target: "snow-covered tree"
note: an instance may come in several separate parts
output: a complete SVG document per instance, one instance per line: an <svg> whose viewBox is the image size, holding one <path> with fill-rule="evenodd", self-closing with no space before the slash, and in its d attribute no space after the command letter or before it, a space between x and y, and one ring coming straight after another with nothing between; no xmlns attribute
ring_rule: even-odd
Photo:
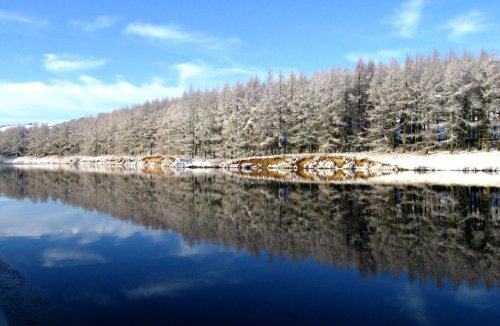
<svg viewBox="0 0 500 326"><path fill-rule="evenodd" d="M477 56L468 53L458 56L452 52L443 60L436 50L431 56L407 57L403 63L394 60L388 64L360 61L351 69L332 68L329 72L317 72L310 76L292 73L287 77L282 72L275 76L269 71L264 83L255 77L244 83L227 84L221 89L202 91L190 87L180 98L164 99L152 99L144 103L91 117L77 119L51 126L35 124L32 128L12 127L0 133L0 154L5 155L58 155L71 154L102 155L113 154L140 155L161 154L210 157L229 157L296 152L381 150L388 151L481 150L500 149L500 66L498 56L483 51Z"/></svg>

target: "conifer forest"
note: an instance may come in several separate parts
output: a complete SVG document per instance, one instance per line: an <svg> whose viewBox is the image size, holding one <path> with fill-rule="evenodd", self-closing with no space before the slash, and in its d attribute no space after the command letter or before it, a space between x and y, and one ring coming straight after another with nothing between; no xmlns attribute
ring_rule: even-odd
<svg viewBox="0 0 500 326"><path fill-rule="evenodd" d="M459 56L454 51L442 56L436 51L431 55L407 56L403 63L393 60L389 63L359 60L352 68L335 68L308 76L294 72L287 75L271 71L263 78L255 77L245 82L206 90L190 88L179 98L152 99L148 102L91 117L85 117L54 125L38 124L10 128L0 133L0 154L5 156L90 155L146 155L155 154L212 158L232 158L244 156L315 152L395 151L401 152L464 151L477 150L486 151L499 149L500 125L500 62L497 55L483 51L478 55L465 52Z"/></svg>

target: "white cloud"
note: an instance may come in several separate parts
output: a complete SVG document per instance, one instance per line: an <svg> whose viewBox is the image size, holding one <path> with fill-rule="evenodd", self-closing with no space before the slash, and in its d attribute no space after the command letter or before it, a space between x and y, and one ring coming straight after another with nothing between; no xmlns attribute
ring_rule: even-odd
<svg viewBox="0 0 500 326"><path fill-rule="evenodd" d="M0 125L38 122L55 123L75 118L97 114L159 98L178 97L190 86L201 89L222 86L224 82L232 83L238 80L244 81L255 75L264 76L266 72L256 68L238 65L216 66L199 61L195 61L169 65L157 64L166 70L172 70L177 74L177 79L168 84L161 78L153 78L149 81L141 84L134 84L121 77L111 82L105 82L89 75L80 75L77 80L53 79L47 82L41 81L16 82L0 81ZM51 61L62 61L55 67L77 66L76 60L61 60L56 57Z"/></svg>
<svg viewBox="0 0 500 326"><path fill-rule="evenodd" d="M395 10L393 14L389 17L388 22L392 25L398 30L398 34L402 37L409 38L413 37L416 32L421 19L421 13L424 6L424 0L410 0L401 4L399 8Z"/></svg>
<svg viewBox="0 0 500 326"><path fill-rule="evenodd" d="M465 35L481 31L488 27L485 22L486 18L485 14L480 11L476 10L472 10L466 13L456 16L448 21L442 28L449 30L448 38L453 40L460 38Z"/></svg>
<svg viewBox="0 0 500 326"><path fill-rule="evenodd" d="M44 20L39 20L20 13L7 11L1 11L0 9L0 21L9 21L11 22L24 24L33 25L44 26L47 22Z"/></svg>
<svg viewBox="0 0 500 326"><path fill-rule="evenodd" d="M111 16L101 15L92 20L88 21L80 20L71 20L69 23L70 26L74 26L82 29L87 32L92 32L114 26L118 21L118 16Z"/></svg>
<svg viewBox="0 0 500 326"><path fill-rule="evenodd" d="M179 73L179 82L183 85L190 79L201 76L204 72L205 71L209 69L209 67L187 62L189 63L181 63L173 66L173 68L177 69Z"/></svg>
<svg viewBox="0 0 500 326"><path fill-rule="evenodd" d="M377 51L369 52L351 52L346 55L347 59L352 62L357 62L360 58L366 61L370 59L376 62L381 61L386 62L392 59L397 59L409 52L408 49L382 49Z"/></svg>
<svg viewBox="0 0 500 326"><path fill-rule="evenodd" d="M66 72L84 70L94 69L103 66L108 61L104 59L99 59L82 57L77 55L65 54L44 54L44 65L46 70L54 72Z"/></svg>
<svg viewBox="0 0 500 326"><path fill-rule="evenodd" d="M175 42L186 43L203 43L210 42L212 39L194 33L183 31L179 28L175 26L169 25L161 26L148 24L138 23L131 23L125 28L125 32L130 34L134 34L145 37L153 38L157 38L167 40Z"/></svg>
<svg viewBox="0 0 500 326"><path fill-rule="evenodd" d="M168 41L177 44L191 44L200 46L212 50L225 50L230 44L240 43L238 38L221 39L203 34L203 33L188 31L173 25L155 25L138 22L131 23L124 28L124 33L130 34L152 39L158 39Z"/></svg>
<svg viewBox="0 0 500 326"><path fill-rule="evenodd" d="M178 71L180 85L187 86L192 85L199 88L212 87L222 84L226 82L230 83L238 80L243 81L254 76L265 76L265 71L257 68L238 65L222 67L217 67L207 64L202 61L197 61L193 62L188 62L177 64L170 67Z"/></svg>
<svg viewBox="0 0 500 326"><path fill-rule="evenodd" d="M121 80L110 83L105 83L89 76L81 76L79 80L74 82L61 80L53 80L49 82L34 81L17 83L13 82L0 82L0 117L0 123L15 120L21 122L37 121L50 119L55 122L88 115L92 115L158 98L181 96L184 89L180 86L166 86L161 79L154 79L147 83L137 85Z"/></svg>

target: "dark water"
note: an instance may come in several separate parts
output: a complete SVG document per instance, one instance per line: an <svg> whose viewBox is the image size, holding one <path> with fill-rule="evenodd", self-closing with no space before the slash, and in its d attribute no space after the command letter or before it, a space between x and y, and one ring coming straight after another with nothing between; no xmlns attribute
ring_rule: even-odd
<svg viewBox="0 0 500 326"><path fill-rule="evenodd" d="M500 325L500 188L424 186L384 186L292 183L240 178L224 174L192 175L115 174L9 169L0 169L0 323L23 324L131 324L290 325L295 324L324 325L343 324Z"/></svg>

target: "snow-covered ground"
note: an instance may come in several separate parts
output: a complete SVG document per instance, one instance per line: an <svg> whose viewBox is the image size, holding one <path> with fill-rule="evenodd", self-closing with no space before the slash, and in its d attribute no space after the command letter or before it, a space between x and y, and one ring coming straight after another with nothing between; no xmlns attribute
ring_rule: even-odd
<svg viewBox="0 0 500 326"><path fill-rule="evenodd" d="M125 156L121 157L109 156L98 156L94 157L88 156L49 156L43 157L21 156L23 157L4 158L4 163L14 165L76 165L83 166L87 165L98 166L125 166L136 167L141 159L140 157L133 157Z"/></svg>
<svg viewBox="0 0 500 326"><path fill-rule="evenodd" d="M403 169L412 170L458 171L471 170L482 171L480 170L496 171L500 171L500 151L493 151L489 152L463 152L451 154L447 152L442 152L427 154L419 154L411 153L407 154L397 153L368 153L352 154L358 157L368 157L372 160L382 163L396 166Z"/></svg>
<svg viewBox="0 0 500 326"><path fill-rule="evenodd" d="M326 154L302 154L282 155L266 157L257 157L235 160L213 160L182 158L128 156L50 156L39 158L30 156L11 158L3 158L3 163L15 165L66 165L89 166L121 166L129 168L149 168L170 167L179 169L194 168L213 168L224 167L234 169L253 169L266 168L274 170L285 169L297 169L302 168L316 170L324 169L329 170L340 168L346 170L354 169L356 163L356 169L375 171L380 170L387 171L396 168L404 170L423 171L500 171L500 151L493 151L489 152L464 152L452 154L443 152L430 154L402 153L374 153L370 152L360 153Z"/></svg>
<svg viewBox="0 0 500 326"><path fill-rule="evenodd" d="M170 164L171 169L172 168L182 169L197 168L217 168L221 166L221 164L225 161L221 160L205 160L201 159L183 158L176 158L172 164Z"/></svg>

